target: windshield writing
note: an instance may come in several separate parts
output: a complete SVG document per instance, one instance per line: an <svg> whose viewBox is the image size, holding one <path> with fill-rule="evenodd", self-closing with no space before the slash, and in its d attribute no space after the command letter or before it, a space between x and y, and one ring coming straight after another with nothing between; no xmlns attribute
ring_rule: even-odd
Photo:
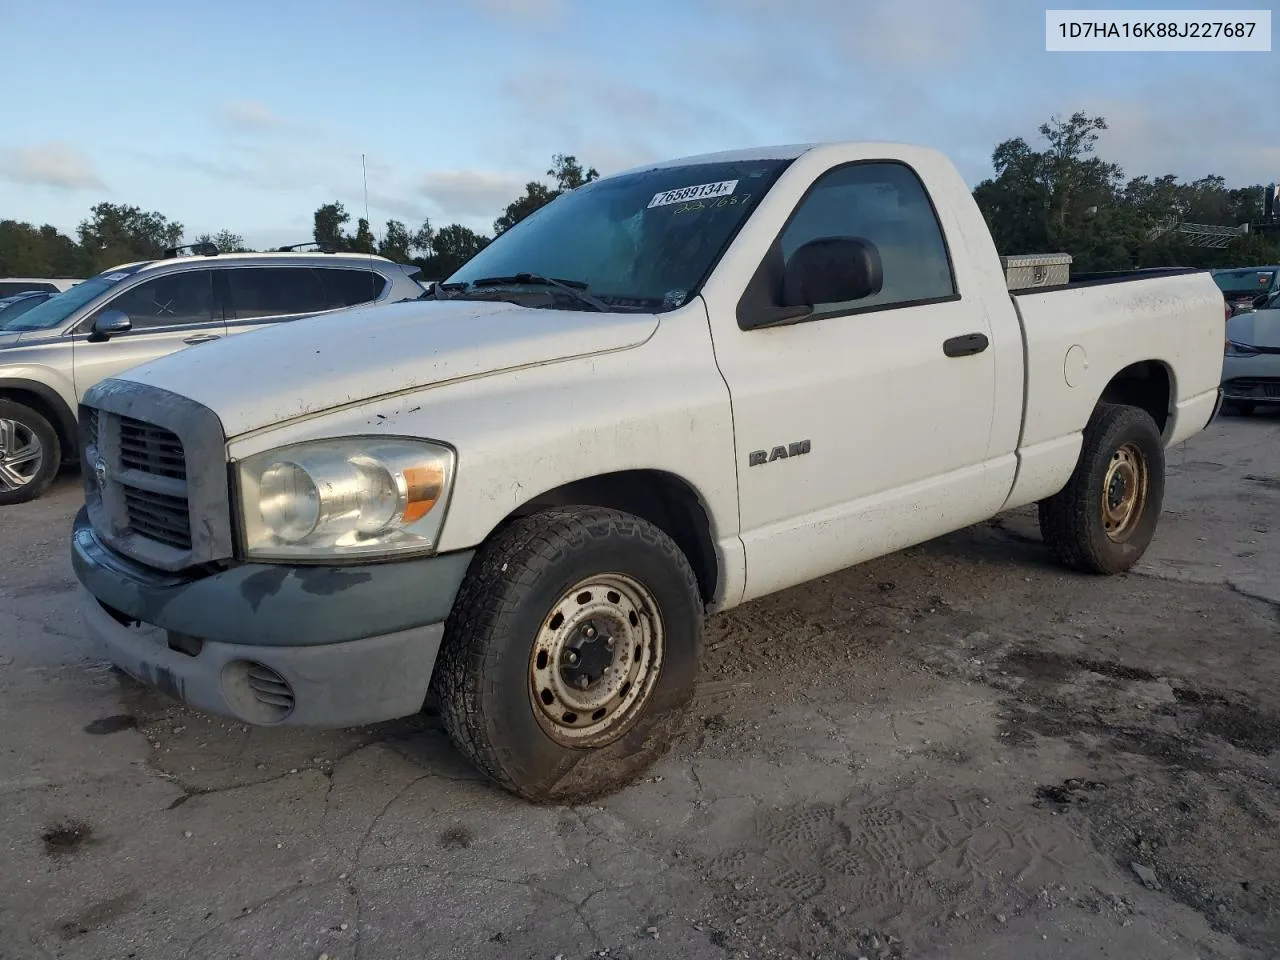
<svg viewBox="0 0 1280 960"><path fill-rule="evenodd" d="M789 161L775 159L698 164L650 170L598 180L562 195L501 235L446 280L445 284L468 284L481 280L529 274L574 283L611 308L623 310L666 311L683 305L703 282L729 242ZM543 298L554 297L573 309L593 309L589 304L563 295L544 283L529 290ZM492 288L443 290L443 296L494 296Z"/></svg>

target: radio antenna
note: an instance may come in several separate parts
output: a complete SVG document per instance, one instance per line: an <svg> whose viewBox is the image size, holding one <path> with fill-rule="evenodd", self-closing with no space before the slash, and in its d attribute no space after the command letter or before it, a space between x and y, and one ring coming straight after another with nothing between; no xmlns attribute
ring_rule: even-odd
<svg viewBox="0 0 1280 960"><path fill-rule="evenodd" d="M366 155L362 152L361 156L362 164L362 175L364 199L365 221L371 237L372 233L371 223L368 200ZM369 264L371 291L371 300L376 294L376 276L373 265L373 251L372 248L369 252Z"/></svg>

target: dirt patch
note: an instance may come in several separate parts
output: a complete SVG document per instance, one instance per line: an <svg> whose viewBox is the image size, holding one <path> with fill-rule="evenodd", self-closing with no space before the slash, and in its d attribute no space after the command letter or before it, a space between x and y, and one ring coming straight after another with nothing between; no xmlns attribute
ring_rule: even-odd
<svg viewBox="0 0 1280 960"><path fill-rule="evenodd" d="M438 841L439 848L450 850L457 850L471 847L475 839L474 834L466 827L462 825L455 825L442 832Z"/></svg>
<svg viewBox="0 0 1280 960"><path fill-rule="evenodd" d="M51 857L65 857L76 853L86 846L96 842L92 827L84 822L72 820L50 826L41 835L45 851Z"/></svg>
<svg viewBox="0 0 1280 960"><path fill-rule="evenodd" d="M85 732L92 735L108 735L126 730L138 728L138 721L134 716L126 714L119 714L100 718L83 727Z"/></svg>

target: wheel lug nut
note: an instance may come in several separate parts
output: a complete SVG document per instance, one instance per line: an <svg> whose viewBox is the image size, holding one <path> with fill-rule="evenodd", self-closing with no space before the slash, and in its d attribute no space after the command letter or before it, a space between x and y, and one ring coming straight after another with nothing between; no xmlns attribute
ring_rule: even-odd
<svg viewBox="0 0 1280 960"><path fill-rule="evenodd" d="M585 689L589 686L589 681L586 676L582 676L578 678L578 685L580 689Z"/></svg>

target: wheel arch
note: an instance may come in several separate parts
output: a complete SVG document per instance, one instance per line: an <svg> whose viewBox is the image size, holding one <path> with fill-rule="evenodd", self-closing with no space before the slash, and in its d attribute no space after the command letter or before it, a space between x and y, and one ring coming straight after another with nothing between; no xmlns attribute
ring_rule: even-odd
<svg viewBox="0 0 1280 960"><path fill-rule="evenodd" d="M548 508L575 505L611 508L633 514L653 524L673 539L692 566L704 604L713 603L722 584L723 572L716 548L710 510L701 494L688 480L671 472L652 469L636 469L612 472L574 480L542 492L526 500L508 514L494 529L494 533L520 518Z"/></svg>
<svg viewBox="0 0 1280 960"><path fill-rule="evenodd" d="M1142 409L1152 416L1162 436L1167 436L1167 432L1173 423L1176 392L1175 376L1170 366L1163 360L1149 359L1127 365L1107 382L1094 408L1102 404L1122 404Z"/></svg>
<svg viewBox="0 0 1280 960"><path fill-rule="evenodd" d="M40 382L26 379L0 377L0 398L23 404L38 412L48 420L56 432L61 448L62 461L66 463L78 460L78 422L75 414L56 390Z"/></svg>

